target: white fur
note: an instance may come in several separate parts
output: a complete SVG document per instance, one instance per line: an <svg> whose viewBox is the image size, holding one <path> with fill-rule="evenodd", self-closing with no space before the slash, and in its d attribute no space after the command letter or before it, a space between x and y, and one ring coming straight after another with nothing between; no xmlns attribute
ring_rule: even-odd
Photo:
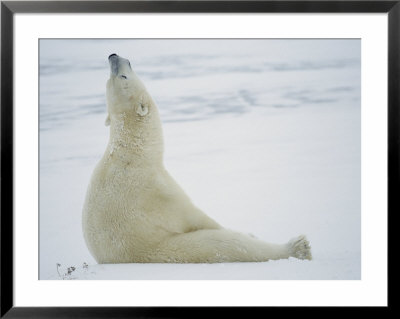
<svg viewBox="0 0 400 319"><path fill-rule="evenodd" d="M110 59L112 65L110 78L107 83L108 118L105 123L110 125L110 139L104 155L94 170L87 193L83 211L83 231L88 248L98 263L166 262L177 263L200 263L262 261L292 257L303 259L311 259L310 247L304 235L282 245L266 243L251 236L225 229L192 204L189 198L163 167L163 140L161 124L157 108L155 104L142 83L131 69L128 60L115 56Z"/></svg>

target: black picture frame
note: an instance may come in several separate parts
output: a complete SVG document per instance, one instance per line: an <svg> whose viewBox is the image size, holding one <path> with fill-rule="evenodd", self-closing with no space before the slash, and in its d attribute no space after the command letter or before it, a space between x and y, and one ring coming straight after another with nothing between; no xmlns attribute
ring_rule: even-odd
<svg viewBox="0 0 400 319"><path fill-rule="evenodd" d="M1 282L1 317L10 318L108 318L163 317L167 318L203 316L211 313L216 316L226 316L228 309L224 307L211 308L205 307L198 308L186 307L29 307L15 307L13 300L13 171L13 54L13 21L15 13L119 13L123 12L150 13L208 13L237 12L254 13L258 12L281 13L388 13L388 19L388 177L388 211L376 213L391 215L399 212L399 198L398 194L400 181L399 164L399 139L400 65L400 0L392 1L372 1L368 0L352 1L340 1L1 1L1 8ZM300 315L309 315L309 310L304 307L291 307L284 310ZM251 309L240 307L233 310L235 315L248 317ZM389 294L388 307L379 308L385 310L390 309L391 299ZM262 307L255 307L257 311L271 311ZM390 229L388 229L388 247L390 247ZM331 310L333 315L337 310ZM388 277L388 287L390 282Z"/></svg>

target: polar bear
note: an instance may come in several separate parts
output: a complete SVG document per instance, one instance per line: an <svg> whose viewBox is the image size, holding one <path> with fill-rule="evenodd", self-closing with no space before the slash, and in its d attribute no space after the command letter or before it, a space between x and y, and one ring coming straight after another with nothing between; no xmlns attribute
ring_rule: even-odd
<svg viewBox="0 0 400 319"><path fill-rule="evenodd" d="M110 136L106 151L94 170L87 192L83 210L83 231L85 240L90 251L98 263L207 263L230 262L258 262L293 257L301 259L311 259L311 251L309 243L304 235L297 237L284 244L266 243L251 236L230 230L224 228L192 204L190 199L164 168L163 161L163 139L161 122L156 105L143 84L132 69L129 60L112 53L108 58L110 66L110 77L107 83L107 100L108 116L106 122L110 127Z"/></svg>

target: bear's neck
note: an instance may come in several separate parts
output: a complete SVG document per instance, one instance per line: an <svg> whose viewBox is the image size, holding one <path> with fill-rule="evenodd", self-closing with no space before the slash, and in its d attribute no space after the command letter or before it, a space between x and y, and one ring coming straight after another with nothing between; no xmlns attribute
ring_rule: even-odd
<svg viewBox="0 0 400 319"><path fill-rule="evenodd" d="M135 119L130 120L128 116L121 116L111 118L110 133L110 137L107 149L105 155L107 158L124 162L139 166L159 164L162 164L163 160L163 139L160 119L154 119L154 118L147 122L135 121Z"/></svg>

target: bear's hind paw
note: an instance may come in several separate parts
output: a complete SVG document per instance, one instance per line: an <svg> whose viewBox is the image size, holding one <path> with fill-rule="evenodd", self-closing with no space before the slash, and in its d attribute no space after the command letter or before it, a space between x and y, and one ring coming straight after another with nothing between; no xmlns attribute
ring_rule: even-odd
<svg viewBox="0 0 400 319"><path fill-rule="evenodd" d="M287 245L288 245L290 256L300 259L305 259L310 260L312 259L311 248L309 242L304 235L302 235L297 237L290 240Z"/></svg>

